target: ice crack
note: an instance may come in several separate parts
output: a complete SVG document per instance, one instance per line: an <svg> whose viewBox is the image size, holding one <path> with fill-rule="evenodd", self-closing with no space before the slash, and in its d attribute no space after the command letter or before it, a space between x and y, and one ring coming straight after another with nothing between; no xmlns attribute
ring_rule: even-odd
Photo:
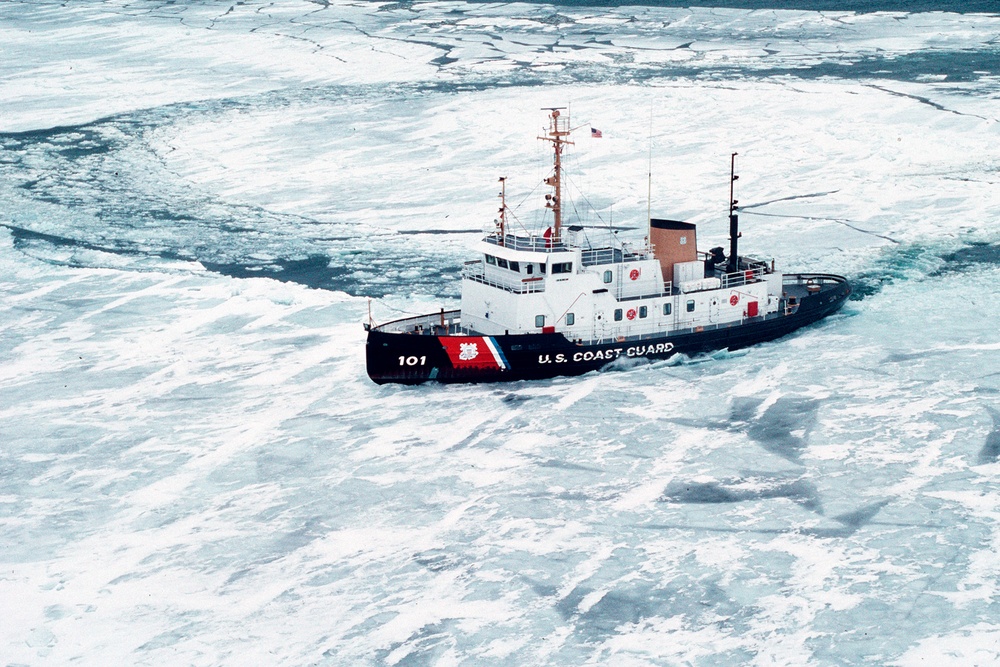
<svg viewBox="0 0 1000 667"><path fill-rule="evenodd" d="M770 217L782 217L816 221L824 221L835 222L842 225L859 232L881 238L896 244L900 244L900 241L888 236L869 230L858 227L850 221L838 218L815 216L794 215L784 214L774 214L751 211L744 211L750 215L754 215Z"/></svg>
<svg viewBox="0 0 1000 667"><path fill-rule="evenodd" d="M930 106L935 109L961 116L967 116L977 118L988 121L996 121L996 119L991 119L980 115L963 112L946 107L925 97L897 91L881 86L874 84L863 84L868 87L895 96L911 99L926 105Z"/></svg>

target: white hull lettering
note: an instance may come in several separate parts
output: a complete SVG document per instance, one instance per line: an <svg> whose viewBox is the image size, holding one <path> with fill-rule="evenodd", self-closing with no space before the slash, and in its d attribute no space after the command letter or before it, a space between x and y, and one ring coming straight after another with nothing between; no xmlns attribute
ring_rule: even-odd
<svg viewBox="0 0 1000 667"><path fill-rule="evenodd" d="M596 360L605 361L614 360L624 351L620 348L611 348L613 349L579 352L574 353L572 358L574 362L587 362Z"/></svg>
<svg viewBox="0 0 1000 667"><path fill-rule="evenodd" d="M626 354L629 357L637 357L658 354L662 354L671 351L675 346L671 343L656 343L658 344L653 344L638 346L634 346L627 349Z"/></svg>
<svg viewBox="0 0 1000 667"><path fill-rule="evenodd" d="M561 353L558 353L553 356L549 354L540 354L538 357L538 364L550 364L555 363L559 364L566 363L568 360L565 354Z"/></svg>
<svg viewBox="0 0 1000 667"><path fill-rule="evenodd" d="M616 359L624 353L628 357L638 357L650 355L664 354L674 349L673 343L657 343L655 344L643 345L626 348L613 348L602 350L592 350L576 352L571 355L561 353L553 354L539 354L538 359L538 364L553 364L576 363L598 361L610 361Z"/></svg>

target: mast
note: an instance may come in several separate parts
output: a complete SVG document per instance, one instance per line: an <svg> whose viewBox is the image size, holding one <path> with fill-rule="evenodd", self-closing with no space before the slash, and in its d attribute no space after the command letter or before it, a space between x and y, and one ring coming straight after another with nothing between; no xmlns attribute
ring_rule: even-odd
<svg viewBox="0 0 1000 667"><path fill-rule="evenodd" d="M501 189L499 196L501 200L501 205L499 211L499 217L497 222L499 227L499 234L498 245L502 247L505 245L506 221L505 216L506 212L505 191L505 185L506 177L500 177Z"/></svg>
<svg viewBox="0 0 1000 667"><path fill-rule="evenodd" d="M561 216L561 192L562 188L561 179L561 159L564 145L573 145L573 143L564 138L569 136L570 132L568 115L564 118L560 118L560 110L565 108L547 108L550 112L550 123L547 135L538 137L540 139L552 142L554 151L554 170L553 175L545 179L545 183L554 188L554 194L546 194L546 207L553 211L554 218L552 239L552 243L558 243L560 239L562 221Z"/></svg>
<svg viewBox="0 0 1000 667"><path fill-rule="evenodd" d="M649 133L648 164L647 203L647 240L652 238L651 215L651 195L652 179L651 175L652 149L652 136L653 110L651 105L650 110Z"/></svg>
<svg viewBox="0 0 1000 667"><path fill-rule="evenodd" d="M739 270L738 241L740 235L739 230L737 209L738 200L734 198L734 185L739 176L735 174L735 159L738 153L734 152L731 156L731 171L730 194L729 220L730 224L730 253L726 271L730 274Z"/></svg>

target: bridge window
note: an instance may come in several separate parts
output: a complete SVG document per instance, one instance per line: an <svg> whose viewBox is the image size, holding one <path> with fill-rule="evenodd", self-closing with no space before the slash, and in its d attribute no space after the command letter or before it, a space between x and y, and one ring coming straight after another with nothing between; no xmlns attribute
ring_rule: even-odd
<svg viewBox="0 0 1000 667"><path fill-rule="evenodd" d="M530 263L526 264L526 272L528 275L532 275L533 271L534 265Z"/></svg>
<svg viewBox="0 0 1000 667"><path fill-rule="evenodd" d="M672 311L672 304L670 303L664 303L663 306L663 314L666 315L670 315Z"/></svg>
<svg viewBox="0 0 1000 667"><path fill-rule="evenodd" d="M572 273L572 262L567 262L563 263L552 263L552 274L568 273Z"/></svg>
<svg viewBox="0 0 1000 667"><path fill-rule="evenodd" d="M694 312L695 310L695 301L693 300L688 300L686 304L686 308L687 312Z"/></svg>
<svg viewBox="0 0 1000 667"><path fill-rule="evenodd" d="M621 321L623 317L623 313L622 309L618 308L620 309L615 309L614 314L614 320L617 321Z"/></svg>
<svg viewBox="0 0 1000 667"><path fill-rule="evenodd" d="M544 263L540 263L539 266L539 273L541 274L545 274L546 272L546 266Z"/></svg>
<svg viewBox="0 0 1000 667"><path fill-rule="evenodd" d="M519 267L519 262L515 261L511 261L510 260L509 265L510 270L517 272L519 272L520 268Z"/></svg>
<svg viewBox="0 0 1000 667"><path fill-rule="evenodd" d="M545 315L536 315L535 320L535 326L538 327L544 327L545 323Z"/></svg>
<svg viewBox="0 0 1000 667"><path fill-rule="evenodd" d="M610 270L605 270L603 276L603 282L607 284L611 283L613 279L613 272Z"/></svg>
<svg viewBox="0 0 1000 667"><path fill-rule="evenodd" d="M642 318L646 318L648 314L648 310L647 306L640 306L638 310L639 310L639 317Z"/></svg>
<svg viewBox="0 0 1000 667"><path fill-rule="evenodd" d="M487 254L486 256L485 254L486 262L486 263L492 265L496 265L497 261L495 257Z"/></svg>
<svg viewBox="0 0 1000 667"><path fill-rule="evenodd" d="M506 259L502 258L497 258L497 264L500 268L504 268L504 269L508 268L508 263Z"/></svg>
<svg viewBox="0 0 1000 667"><path fill-rule="evenodd" d="M565 317L566 323L566 325L570 326L574 325L575 321L575 314L573 313L567 313Z"/></svg>

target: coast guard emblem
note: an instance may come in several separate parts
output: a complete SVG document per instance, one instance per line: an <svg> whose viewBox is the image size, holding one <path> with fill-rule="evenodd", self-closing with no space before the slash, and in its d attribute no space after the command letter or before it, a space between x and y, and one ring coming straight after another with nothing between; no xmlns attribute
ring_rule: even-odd
<svg viewBox="0 0 1000 667"><path fill-rule="evenodd" d="M447 355L452 367L466 369L479 369L484 371L507 370L510 366L495 339L491 337L449 336L440 336L438 339Z"/></svg>

